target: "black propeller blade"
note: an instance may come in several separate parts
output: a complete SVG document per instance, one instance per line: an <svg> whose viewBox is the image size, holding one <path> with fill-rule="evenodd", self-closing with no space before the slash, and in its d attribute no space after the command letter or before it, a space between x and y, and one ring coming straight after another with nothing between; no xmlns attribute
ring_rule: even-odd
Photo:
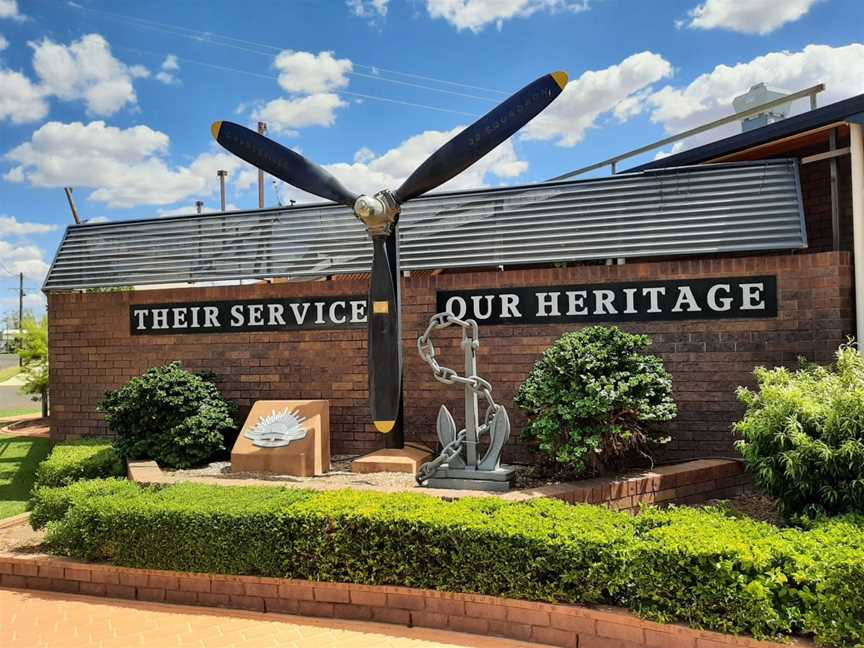
<svg viewBox="0 0 864 648"><path fill-rule="evenodd" d="M242 159L272 175L300 189L325 199L352 207L358 196L347 189L330 173L301 155L252 130L228 121L217 121L211 127L211 132L219 144Z"/></svg>
<svg viewBox="0 0 864 648"><path fill-rule="evenodd" d="M559 71L541 77L517 92L477 121L463 130L429 157L394 193L397 202L401 204L439 186L457 175L480 159L511 136L548 106L562 92L569 78L565 72Z"/></svg>
<svg viewBox="0 0 864 648"><path fill-rule="evenodd" d="M388 242L387 237L373 237L373 257L368 314L368 364L370 405L373 422L378 432L387 433L393 429L398 416L401 394L401 350L397 296L386 246Z"/></svg>

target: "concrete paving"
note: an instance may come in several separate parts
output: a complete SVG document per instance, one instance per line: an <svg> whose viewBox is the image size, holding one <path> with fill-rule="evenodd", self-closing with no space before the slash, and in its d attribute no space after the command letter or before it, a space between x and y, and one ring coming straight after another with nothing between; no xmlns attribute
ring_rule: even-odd
<svg viewBox="0 0 864 648"><path fill-rule="evenodd" d="M190 646L201 648L319 648L341 646L347 648L424 648L445 647L496 648L539 647L538 644L421 628L411 628L366 622L315 619L306 617L129 601L44 592L0 589L0 646L7 648L74 648L78 647L103 648Z"/></svg>

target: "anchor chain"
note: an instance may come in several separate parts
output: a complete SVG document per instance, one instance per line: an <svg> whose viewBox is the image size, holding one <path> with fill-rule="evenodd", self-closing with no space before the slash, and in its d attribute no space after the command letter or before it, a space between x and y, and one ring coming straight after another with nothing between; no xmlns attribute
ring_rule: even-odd
<svg viewBox="0 0 864 648"><path fill-rule="evenodd" d="M480 376L460 376L456 370L440 365L436 359L436 350L432 341L432 333L455 325L462 329L462 345L469 345L475 352L479 347L479 334L476 320L461 320L448 311L433 315L425 331L417 340L419 355L430 367L436 380L444 384L460 384L466 386L488 404L483 422L477 429L477 437L489 431L491 421L502 407L492 398L492 385ZM444 463L448 462L460 452L465 441L466 435L464 429L445 447L437 458L421 466L416 478L419 484L433 475L436 469Z"/></svg>

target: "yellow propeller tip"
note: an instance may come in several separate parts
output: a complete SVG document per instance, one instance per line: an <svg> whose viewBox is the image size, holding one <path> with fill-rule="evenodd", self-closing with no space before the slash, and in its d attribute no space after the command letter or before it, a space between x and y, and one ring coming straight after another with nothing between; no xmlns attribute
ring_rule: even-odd
<svg viewBox="0 0 864 648"><path fill-rule="evenodd" d="M569 78L567 73L563 71L557 71L550 74L562 90L564 89L568 82Z"/></svg>
<svg viewBox="0 0 864 648"><path fill-rule="evenodd" d="M223 121L215 121L211 126L211 132L214 138L214 139L218 139L219 134Z"/></svg>
<svg viewBox="0 0 864 648"><path fill-rule="evenodd" d="M395 420L383 421L377 421L377 419L374 423L375 427L378 431L382 433L388 433L394 428L395 424Z"/></svg>

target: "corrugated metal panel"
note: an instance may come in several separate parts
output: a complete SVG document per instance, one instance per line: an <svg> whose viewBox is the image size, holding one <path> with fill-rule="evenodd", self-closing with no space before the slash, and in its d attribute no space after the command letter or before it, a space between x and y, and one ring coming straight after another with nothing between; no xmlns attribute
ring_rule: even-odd
<svg viewBox="0 0 864 648"><path fill-rule="evenodd" d="M407 270L572 261L577 260L802 248L807 246L796 161L776 160L753 163L709 165L621 175L598 179L469 192L439 194L413 200L404 207L400 222L401 267ZM205 282L276 277L307 278L326 275L368 272L371 262L371 246L363 227L345 206L327 205L74 226L69 226L44 285L45 290L188 282Z"/></svg>

